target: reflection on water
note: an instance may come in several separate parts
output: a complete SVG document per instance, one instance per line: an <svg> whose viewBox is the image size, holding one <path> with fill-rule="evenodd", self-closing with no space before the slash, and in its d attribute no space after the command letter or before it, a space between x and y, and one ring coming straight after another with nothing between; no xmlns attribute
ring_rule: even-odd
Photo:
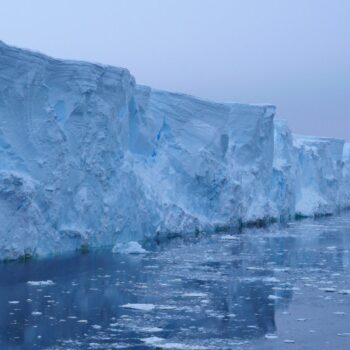
<svg viewBox="0 0 350 350"><path fill-rule="evenodd" d="M283 228L273 227L265 230L251 230L239 235L223 234L187 241L175 240L154 248L152 252L141 256L114 255L108 252L100 252L54 259L0 265L0 349L130 349L279 349L290 348L292 344L303 344L307 350L324 348L345 349L350 339L350 279L349 275L350 215L295 223ZM28 281L47 281L40 283L28 283Z"/></svg>

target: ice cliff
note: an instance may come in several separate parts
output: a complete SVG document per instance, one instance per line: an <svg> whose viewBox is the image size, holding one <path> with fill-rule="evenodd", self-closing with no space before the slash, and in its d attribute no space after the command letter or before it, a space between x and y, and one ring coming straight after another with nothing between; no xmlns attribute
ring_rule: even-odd
<svg viewBox="0 0 350 350"><path fill-rule="evenodd" d="M83 62L56 60L41 54L8 46L0 41L0 259L15 258L22 256L54 254L92 247L111 246L117 251L130 242L204 231L212 231L277 220L287 220L299 216L330 214L350 205L350 147L340 140L294 136L283 121L274 120L275 107L270 105L251 105L210 102L186 95L154 90L148 87L136 85L134 78L127 70Z"/></svg>
<svg viewBox="0 0 350 350"><path fill-rule="evenodd" d="M349 198L345 195L349 190L347 170L349 166L349 160L347 156L347 146L343 140L328 138L297 135L291 133L285 121L275 120L275 139L274 172L273 199L276 204L280 217L289 219L295 217L302 217L330 215L349 206Z"/></svg>

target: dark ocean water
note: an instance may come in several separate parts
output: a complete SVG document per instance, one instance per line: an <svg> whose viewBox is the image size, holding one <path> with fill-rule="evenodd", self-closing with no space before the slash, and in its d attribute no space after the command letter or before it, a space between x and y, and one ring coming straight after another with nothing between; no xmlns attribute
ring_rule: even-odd
<svg viewBox="0 0 350 350"><path fill-rule="evenodd" d="M265 229L248 230L240 234L227 233L187 240L181 239L169 241L153 248L147 255L118 255L106 251L48 259L0 264L0 350L59 349L235 349L333 349L350 349L350 214L330 218L301 221L282 228L276 226Z"/></svg>

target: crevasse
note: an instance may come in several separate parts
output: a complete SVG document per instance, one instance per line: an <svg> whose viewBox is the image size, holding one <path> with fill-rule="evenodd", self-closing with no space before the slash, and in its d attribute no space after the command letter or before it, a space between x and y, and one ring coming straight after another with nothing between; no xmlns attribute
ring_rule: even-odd
<svg viewBox="0 0 350 350"><path fill-rule="evenodd" d="M155 90L148 87L137 85L129 70L83 62L56 60L41 54L8 46L0 41L0 259L11 259L24 256L56 254L91 247L114 246L116 251L128 242L187 234L200 231L212 231L278 220L287 220L302 216L327 215L350 206L350 146L341 140L293 135L284 121L274 120L275 107L270 105L249 105L233 103L216 103L181 94Z"/></svg>

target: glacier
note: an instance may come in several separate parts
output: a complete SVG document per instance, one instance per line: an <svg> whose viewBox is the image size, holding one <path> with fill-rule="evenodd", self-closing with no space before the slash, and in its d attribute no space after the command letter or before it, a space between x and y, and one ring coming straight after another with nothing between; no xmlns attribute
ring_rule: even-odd
<svg viewBox="0 0 350 350"><path fill-rule="evenodd" d="M139 242L201 232L212 232L303 217L329 215L350 207L350 145L343 140L295 135L290 131L286 122L275 118L276 108L272 105L253 105L234 103L217 103L183 94L157 90L136 84L135 78L125 69L84 62L54 59L42 54L9 46L0 41L0 223L0 259L14 259L22 257L41 256L100 247L112 247L117 251Z"/></svg>

